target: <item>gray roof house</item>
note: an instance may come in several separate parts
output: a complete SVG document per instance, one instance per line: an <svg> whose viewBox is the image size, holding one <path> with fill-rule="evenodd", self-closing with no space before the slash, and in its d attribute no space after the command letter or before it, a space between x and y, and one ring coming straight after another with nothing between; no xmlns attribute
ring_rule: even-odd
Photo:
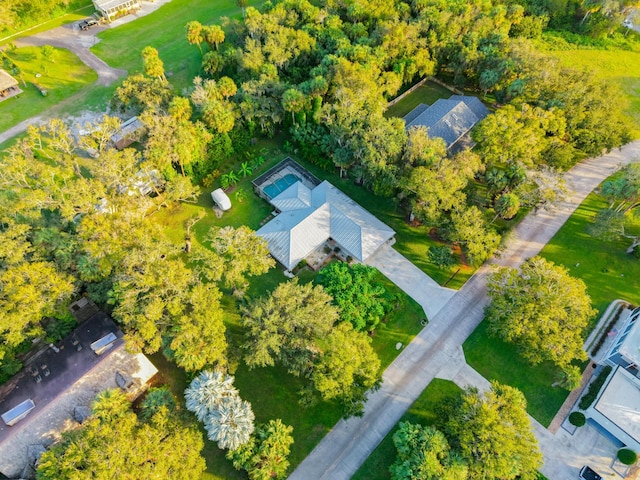
<svg viewBox="0 0 640 480"><path fill-rule="evenodd" d="M407 130L413 127L422 126L427 127L430 136L442 138L445 142L448 150L456 150L462 140L475 125L489 114L488 110L477 97L458 95L454 95L447 99L439 99L432 105L421 104L416 107L404 117Z"/></svg>
<svg viewBox="0 0 640 480"><path fill-rule="evenodd" d="M395 232L327 181L322 182L311 188L300 181L297 181L269 200L278 212L276 216L257 231L258 235L266 239L271 255L288 269L292 269L303 259L330 239L334 240L346 253L359 261L364 261L374 253L384 244L394 237Z"/></svg>

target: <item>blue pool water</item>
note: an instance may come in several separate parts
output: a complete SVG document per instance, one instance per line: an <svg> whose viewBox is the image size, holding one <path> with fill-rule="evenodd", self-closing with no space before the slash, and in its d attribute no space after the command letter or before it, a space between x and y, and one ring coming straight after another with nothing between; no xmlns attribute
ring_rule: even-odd
<svg viewBox="0 0 640 480"><path fill-rule="evenodd" d="M288 174L283 177L278 179L271 183L263 187L263 191L269 198L273 198L292 185L296 182L300 180L296 175L292 174Z"/></svg>

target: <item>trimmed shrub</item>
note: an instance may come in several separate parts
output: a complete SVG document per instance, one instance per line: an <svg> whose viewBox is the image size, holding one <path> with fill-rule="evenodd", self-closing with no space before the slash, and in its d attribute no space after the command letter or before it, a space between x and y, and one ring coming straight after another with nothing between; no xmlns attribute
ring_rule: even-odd
<svg viewBox="0 0 640 480"><path fill-rule="evenodd" d="M637 454L629 449L620 449L617 453L617 457L619 461L625 465L633 465L637 460Z"/></svg>
<svg viewBox="0 0 640 480"><path fill-rule="evenodd" d="M605 366L599 374L597 378L590 384L587 392L581 399L579 404L579 408L583 410L588 409L595 400L599 392L611 371L613 367L609 366Z"/></svg>
<svg viewBox="0 0 640 480"><path fill-rule="evenodd" d="M569 416L569 422L573 425L577 427L579 427L584 426L586 422L586 418L584 414L580 412L574 411L576 412L572 412Z"/></svg>

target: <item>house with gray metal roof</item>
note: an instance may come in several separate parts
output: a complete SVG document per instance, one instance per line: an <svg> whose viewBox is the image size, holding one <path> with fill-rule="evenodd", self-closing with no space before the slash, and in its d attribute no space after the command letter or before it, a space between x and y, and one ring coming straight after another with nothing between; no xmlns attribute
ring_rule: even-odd
<svg viewBox="0 0 640 480"><path fill-rule="evenodd" d="M324 245L328 240L332 240L349 256L359 261L364 261L395 236L394 231L326 180L312 188L298 180L268 201L277 209L275 217L258 230L257 234L266 240L272 256L288 269L294 268L299 262Z"/></svg>
<svg viewBox="0 0 640 480"><path fill-rule="evenodd" d="M404 117L407 130L413 127L422 126L427 128L430 137L438 137L444 140L448 150L455 151L463 139L476 124L488 115L489 111L476 96L453 95L448 99L438 99L433 105L420 104Z"/></svg>

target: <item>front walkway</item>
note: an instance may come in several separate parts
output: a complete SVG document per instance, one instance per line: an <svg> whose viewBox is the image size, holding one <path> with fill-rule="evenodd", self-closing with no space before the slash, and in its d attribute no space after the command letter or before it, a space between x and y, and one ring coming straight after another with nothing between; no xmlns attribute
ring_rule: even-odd
<svg viewBox="0 0 640 480"><path fill-rule="evenodd" d="M456 290L442 287L407 259L388 244L385 244L365 262L376 268L401 289L422 306L428 319L432 319L455 294Z"/></svg>

